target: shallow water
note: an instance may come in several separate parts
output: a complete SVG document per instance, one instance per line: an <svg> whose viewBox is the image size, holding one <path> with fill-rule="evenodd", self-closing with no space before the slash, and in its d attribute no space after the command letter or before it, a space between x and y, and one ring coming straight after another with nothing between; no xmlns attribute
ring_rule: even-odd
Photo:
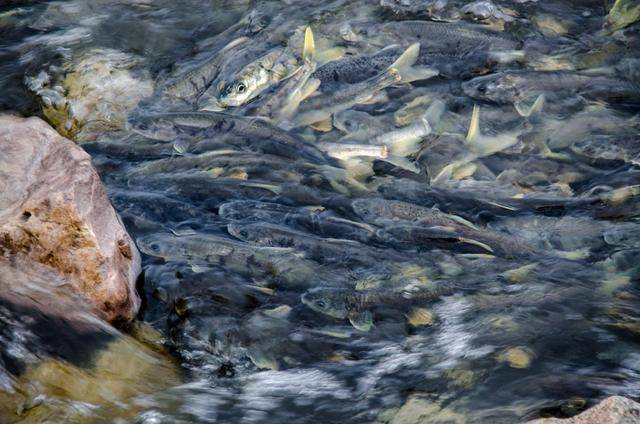
<svg viewBox="0 0 640 424"><path fill-rule="evenodd" d="M0 421L163 422L517 422L542 416L569 417L610 394L640 398L638 260L640 256L639 217L640 90L637 70L640 36L637 22L613 33L602 30L610 5L599 1L558 1L442 2L174 1L14 1L0 7L0 109L45 117L61 133L78 141L90 153L117 211L143 254L142 311L131 336L99 327L73 350L61 349L49 335L61 334L72 347L86 335L73 326L43 317L18 302L0 303L0 402ZM205 105L215 105L244 66L279 48L299 68L304 27L313 29L316 61L363 55L393 55L344 80L335 72L287 118L257 117L298 73L265 89L252 102L211 115L192 113ZM383 72L408 46L417 41L426 55L416 62L439 72L437 77L386 86L335 112L323 132L296 121L308 107ZM325 313L303 301L322 288L348 289L347 300L357 303L347 314ZM333 158L320 150L351 143L372 145L387 139L388 157ZM473 77L526 73L526 83L502 91ZM391 132L420 122L425 117L431 133L389 142ZM433 21L451 30L443 36L408 20ZM475 104L480 107L479 134L467 134ZM138 372L109 363L109 354L116 363L135 356ZM214 63L216 67L195 78L193 72ZM526 113L542 93L542 108ZM323 303L344 301L338 294ZM99 394L82 388L100 386Z"/></svg>

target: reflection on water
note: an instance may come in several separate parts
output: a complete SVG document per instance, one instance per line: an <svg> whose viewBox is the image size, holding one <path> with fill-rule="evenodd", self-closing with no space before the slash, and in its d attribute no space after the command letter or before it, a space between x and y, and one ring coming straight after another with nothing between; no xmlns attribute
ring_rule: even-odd
<svg viewBox="0 0 640 424"><path fill-rule="evenodd" d="M52 320L18 292L0 298L0 421L241 422L514 422L540 416L572 416L606 395L640 396L638 349L638 211L640 143L637 9L595 1L385 1L376 2L240 1L71 1L17 1L0 7L0 107L45 118L61 133L76 140L90 153L114 204L144 257L144 310L130 337L90 321L82 314ZM165 352L181 364L179 372Z"/></svg>

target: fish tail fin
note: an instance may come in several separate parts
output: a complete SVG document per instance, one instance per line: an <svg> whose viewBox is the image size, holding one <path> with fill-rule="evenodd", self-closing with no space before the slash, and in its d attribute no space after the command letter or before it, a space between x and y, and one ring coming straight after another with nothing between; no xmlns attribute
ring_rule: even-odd
<svg viewBox="0 0 640 424"><path fill-rule="evenodd" d="M295 113L298 108L300 103L310 96L319 88L320 84L320 80L314 78L307 81L307 82L301 89L288 99L287 104L283 107L278 115L278 121L282 121L290 119Z"/></svg>
<svg viewBox="0 0 640 424"><path fill-rule="evenodd" d="M373 91L381 90L391 85L398 83L402 80L400 72L394 68L390 68L385 71L375 76L368 80L375 89ZM362 100L366 102L366 99Z"/></svg>
<svg viewBox="0 0 640 424"><path fill-rule="evenodd" d="M530 117L539 114L542 110L545 104L546 99L544 94L540 94L536 99L531 107L527 108L527 107L520 103L513 103L516 110L521 117Z"/></svg>
<svg viewBox="0 0 640 424"><path fill-rule="evenodd" d="M313 33L310 27L307 27L305 31L303 50L302 57L304 62L313 62L313 57L315 53L315 42Z"/></svg>
<svg viewBox="0 0 640 424"><path fill-rule="evenodd" d="M493 60L499 63L509 63L520 60L525 58L525 53L521 50L508 50L506 51L493 51L489 52L489 57Z"/></svg>
<svg viewBox="0 0 640 424"><path fill-rule="evenodd" d="M438 71L429 67L419 66L413 66L418 58L420 49L420 43L414 43L403 52L394 63L389 66L388 70L395 69L400 74L401 82L406 83L414 81L427 79L432 77L438 75Z"/></svg>
<svg viewBox="0 0 640 424"><path fill-rule="evenodd" d="M409 159L405 157L394 154L389 154L384 160L389 163L393 165L398 167L416 174L420 174L420 169L416 166L414 162Z"/></svg>
<svg viewBox="0 0 640 424"><path fill-rule="evenodd" d="M420 146L424 137L431 133L431 126L426 118L422 117L412 125L415 131L412 136L405 137L398 139L392 141L394 142L385 143L389 148L392 154L400 156L408 156L420 150Z"/></svg>
<svg viewBox="0 0 640 424"><path fill-rule="evenodd" d="M424 119L432 126L440 120L445 110L445 104L440 100L434 100L430 106L427 109L422 117Z"/></svg>

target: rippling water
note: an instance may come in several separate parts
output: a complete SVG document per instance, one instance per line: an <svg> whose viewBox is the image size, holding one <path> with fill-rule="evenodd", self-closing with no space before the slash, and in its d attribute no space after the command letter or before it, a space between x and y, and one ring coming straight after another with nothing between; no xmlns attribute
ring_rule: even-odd
<svg viewBox="0 0 640 424"><path fill-rule="evenodd" d="M0 109L43 117L90 153L116 208L143 255L141 322L122 332L99 326L82 332L83 314L58 322L28 309L18 300L0 304L0 403L0 420L99 422L517 422L542 416L569 417L609 394L640 397L638 263L640 255L638 216L640 130L639 28L631 9L624 24L608 15L613 2L565 0L435 1L113 1L13 1L0 6ZM312 30L315 47L310 57L303 51L306 27ZM418 55L405 67L402 62L419 46ZM268 80L253 92L258 73Z"/></svg>

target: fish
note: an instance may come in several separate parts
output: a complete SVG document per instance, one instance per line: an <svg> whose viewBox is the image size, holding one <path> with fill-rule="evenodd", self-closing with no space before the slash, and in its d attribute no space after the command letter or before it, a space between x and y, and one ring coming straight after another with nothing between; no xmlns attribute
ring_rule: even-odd
<svg viewBox="0 0 640 424"><path fill-rule="evenodd" d="M370 266L374 260L368 251L372 249L352 240L322 238L281 225L261 222L244 223L240 222L230 222L227 227L229 233L240 240L260 246L294 248L301 251L310 259L320 261L324 263L338 262L345 263L353 262Z"/></svg>
<svg viewBox="0 0 640 424"><path fill-rule="evenodd" d="M244 37L239 37L229 43L211 57L207 58L201 63L193 67L174 78L167 83L163 89L163 94L187 100L195 100L206 90L217 75L220 69L224 55L238 46L248 42L250 38Z"/></svg>
<svg viewBox="0 0 640 424"><path fill-rule="evenodd" d="M314 59L315 45L312 30L308 26L305 32L305 38L302 55L302 65L295 71L293 75L286 80L279 89L255 111L255 115L260 116L266 116L276 123L281 121L290 119L293 115L302 101L314 93L320 85L320 81L316 79L311 78L316 69L317 65Z"/></svg>
<svg viewBox="0 0 640 424"><path fill-rule="evenodd" d="M229 271L253 277L266 278L288 286L306 286L319 272L317 265L304 258L303 254L290 248L268 247L252 245L221 236L197 234L193 235L177 236L166 233L156 233L156 234L140 237L135 241L139 248L146 255L163 258L167 261L185 261L195 268L205 270L213 266L221 266Z"/></svg>
<svg viewBox="0 0 640 424"><path fill-rule="evenodd" d="M379 74L392 65L397 58L403 51L399 45L391 45L372 55L359 55L328 62L317 69L311 77L318 80L323 92L339 90L346 84L352 84L362 82ZM415 65L420 69L426 70L431 69L446 78L466 78L485 73L493 67L497 60L485 51L473 49L466 51L455 50L440 52L431 52L421 47L415 61ZM403 82L408 82L421 76L408 76L404 77Z"/></svg>
<svg viewBox="0 0 640 424"><path fill-rule="evenodd" d="M224 108L240 106L248 102L273 85L290 76L295 72L298 66L297 60L286 48L276 48L246 66L241 70L229 81L223 83L217 103Z"/></svg>
<svg viewBox="0 0 640 424"><path fill-rule="evenodd" d="M507 132L493 136L484 136L480 131L480 106L474 105L468 131L466 136L462 145L463 149L457 154L451 158L451 162L439 170L437 174L429 176L431 185L441 185L449 180L459 180L472 175L476 172L477 166L475 162L477 159L489 156L513 146L519 142L520 131L518 130ZM536 104L535 108L542 107Z"/></svg>
<svg viewBox="0 0 640 424"><path fill-rule="evenodd" d="M613 135L609 134L607 135L592 135L573 143L570 148L573 153L580 158L596 166L610 166L608 167L620 166L626 162L640 165L640 146L635 135L631 134L627 134Z"/></svg>
<svg viewBox="0 0 640 424"><path fill-rule="evenodd" d="M545 96L548 101L574 96L579 96L592 100L599 100L614 104L640 106L640 85L627 80L606 74L592 74L570 71L546 71L512 70L475 78L462 84L463 91L468 96L474 99L500 104L512 104L517 105L530 99L534 99L541 95Z"/></svg>
<svg viewBox="0 0 640 424"><path fill-rule="evenodd" d="M333 163L326 155L314 146L297 135L277 127L265 120L231 115L226 113L209 111L197 112L171 112L134 116L129 119L129 127L133 132L156 140L171 141L184 134L207 136L222 134L227 134L234 136L226 142L232 146L235 142L240 142L240 146L259 148L262 152L297 159L302 158L314 163L327 164Z"/></svg>
<svg viewBox="0 0 640 424"><path fill-rule="evenodd" d="M218 215L225 219L243 221L247 222L254 221L280 222L284 220L287 215L292 214L300 213L301 208L269 202L265 202L254 200L234 200L220 205L218 209Z"/></svg>
<svg viewBox="0 0 640 424"><path fill-rule="evenodd" d="M352 207L354 211L359 217L367 222L375 223L381 221L399 219L409 221L422 221L434 226L463 225L472 229L479 230L474 224L463 218L455 215L447 214L436 209L423 207L412 203L375 197L371 198L363 198L357 199L352 202Z"/></svg>
<svg viewBox="0 0 640 424"><path fill-rule="evenodd" d="M438 73L430 69L413 69L412 66L415 62L420 46L417 42L411 46L385 71L360 83L351 84L339 90L326 95L322 94L308 99L301 104L297 114L293 119L293 126L303 126L327 120L333 114L347 109L358 103L362 103L371 98L373 94L391 85L410 80L430 78Z"/></svg>
<svg viewBox="0 0 640 424"><path fill-rule="evenodd" d="M212 261L229 255L234 252L234 247L220 237L200 235L190 235L178 237L161 237L156 235L140 237L136 240L136 244L142 253L152 256L160 257L164 259L200 259L206 261Z"/></svg>
<svg viewBox="0 0 640 424"><path fill-rule="evenodd" d="M432 51L444 52L453 49L461 49L466 52L471 48L495 51L514 51L522 48L522 43L518 40L505 33L491 30L482 25L458 22L415 21L399 21L382 24L378 31L392 34L401 40L418 41L426 48Z"/></svg>
<svg viewBox="0 0 640 424"><path fill-rule="evenodd" d="M370 144L386 146L392 154L402 156L407 156L416 152L419 150L419 143L423 138L431 133L431 127L427 119L427 113L412 124L405 127L378 135L374 137L370 140Z"/></svg>
<svg viewBox="0 0 640 424"><path fill-rule="evenodd" d="M361 331L369 331L373 326L373 317L371 309L377 306L403 306L418 303L423 304L430 301L436 300L440 297L455 293L455 287L450 284L434 284L430 289L421 288L403 291L381 290L364 290L360 291L346 288L321 287L308 290L301 297L301 302L312 310L337 319L348 319L352 326Z"/></svg>
<svg viewBox="0 0 640 424"><path fill-rule="evenodd" d="M321 142L316 144L319 148L325 152L330 156L339 159L347 159L355 157L363 157L386 158L388 155L388 150L387 146L383 145L352 144Z"/></svg>
<svg viewBox="0 0 640 424"><path fill-rule="evenodd" d="M424 224L411 224L392 222L388 222L385 226L376 233L376 238L379 242L397 249L408 250L421 250L425 249L430 250L435 249L448 250L461 253L480 254L486 254L493 255L495 251L492 247L487 244L475 239L465 237L461 227L447 226L432 226ZM480 232L472 232L476 235L480 235Z"/></svg>

